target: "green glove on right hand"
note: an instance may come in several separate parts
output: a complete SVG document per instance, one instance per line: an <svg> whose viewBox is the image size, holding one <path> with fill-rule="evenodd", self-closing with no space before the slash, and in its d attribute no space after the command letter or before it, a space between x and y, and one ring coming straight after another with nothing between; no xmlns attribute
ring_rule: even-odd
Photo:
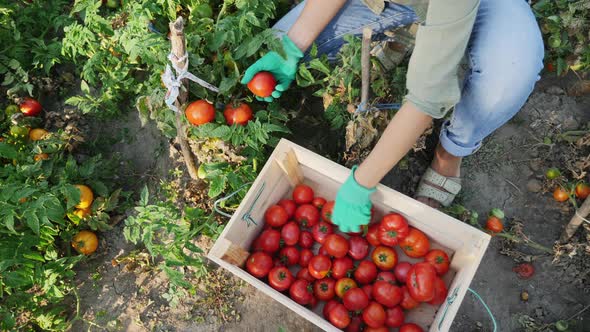
<svg viewBox="0 0 590 332"><path fill-rule="evenodd" d="M358 166L354 166L348 178L338 191L336 196L334 208L332 214L332 222L339 227L340 231L345 232L359 232L362 225L366 225L370 222L372 203L369 196L376 191L375 187L371 188L367 188L357 183L354 177L354 173Z"/></svg>
<svg viewBox="0 0 590 332"><path fill-rule="evenodd" d="M286 59L276 52L272 51L266 54L247 69L241 81L242 84L248 84L255 74L261 71L267 71L273 74L278 83L270 96L265 98L255 97L259 100L268 102L272 102L275 98L279 98L281 96L282 92L286 90L294 79L297 71L298 63L303 56L303 52L294 44L289 37L285 34L282 40L283 48L286 54Z"/></svg>

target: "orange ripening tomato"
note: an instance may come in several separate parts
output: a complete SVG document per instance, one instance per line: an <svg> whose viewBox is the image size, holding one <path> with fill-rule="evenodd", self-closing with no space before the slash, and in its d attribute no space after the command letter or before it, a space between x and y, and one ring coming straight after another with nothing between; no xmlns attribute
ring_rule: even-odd
<svg viewBox="0 0 590 332"><path fill-rule="evenodd" d="M49 155L46 153L39 153L34 156L34 161L37 162L42 160L46 160L49 159Z"/></svg>
<svg viewBox="0 0 590 332"><path fill-rule="evenodd" d="M504 227L501 219L500 219L495 216L489 216L487 220L485 228L493 235L493 234L498 233L502 231Z"/></svg>
<svg viewBox="0 0 590 332"><path fill-rule="evenodd" d="M36 129L31 129L29 132L29 139L32 141L37 141L45 139L46 137L49 133L47 130L40 128L34 128Z"/></svg>
<svg viewBox="0 0 590 332"><path fill-rule="evenodd" d="M555 188L553 195L554 199L559 202L563 202L569 199L569 195L568 194L562 187L559 186Z"/></svg>
<svg viewBox="0 0 590 332"><path fill-rule="evenodd" d="M75 185L80 191L80 200L79 202L75 207L79 209L86 209L90 207L91 206L94 199L94 196L92 191L88 186L84 185Z"/></svg>
<svg viewBox="0 0 590 332"><path fill-rule="evenodd" d="M95 252L98 246L98 238L92 231L83 230L74 236L71 245L76 251L85 255L89 255Z"/></svg>
<svg viewBox="0 0 590 332"><path fill-rule="evenodd" d="M276 79L270 72L262 71L254 75L254 76L247 85L250 91L255 95L259 97L270 97L275 88L276 84Z"/></svg>
<svg viewBox="0 0 590 332"><path fill-rule="evenodd" d="M212 104L205 100L198 100L188 105L185 111L185 115L188 121L192 124L197 126L202 125L206 123L212 122L215 118L215 110Z"/></svg>
<svg viewBox="0 0 590 332"><path fill-rule="evenodd" d="M577 198L584 199L590 195L590 186L587 184L583 182L580 183L575 186L575 192Z"/></svg>
<svg viewBox="0 0 590 332"><path fill-rule="evenodd" d="M225 118L227 125L246 125L253 117L253 113L250 107L246 103L241 103L236 107L233 106L232 103L227 104L223 114Z"/></svg>

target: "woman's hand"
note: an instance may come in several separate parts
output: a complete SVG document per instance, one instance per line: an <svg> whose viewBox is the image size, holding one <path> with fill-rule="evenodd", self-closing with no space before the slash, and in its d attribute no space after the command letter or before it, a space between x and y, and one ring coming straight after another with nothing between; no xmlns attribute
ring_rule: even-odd
<svg viewBox="0 0 590 332"><path fill-rule="evenodd" d="M357 166L353 167L350 175L344 184L340 188L336 196L334 208L332 215L332 222L339 226L341 232L359 232L362 225L366 225L370 222L372 203L369 196L377 189L373 188L367 188L357 183L354 176Z"/></svg>

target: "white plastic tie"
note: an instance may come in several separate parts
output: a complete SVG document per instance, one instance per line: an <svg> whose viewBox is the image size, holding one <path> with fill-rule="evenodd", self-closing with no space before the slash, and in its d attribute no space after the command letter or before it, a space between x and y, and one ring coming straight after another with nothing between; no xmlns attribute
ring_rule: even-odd
<svg viewBox="0 0 590 332"><path fill-rule="evenodd" d="M162 80L167 89L167 92L165 97L165 101L169 108L175 112L180 112L180 110L174 105L179 95L183 79L188 79L214 92L219 93L219 89L215 86L197 77L188 71L189 62L188 59L188 53L178 59L174 54L170 53L168 57L176 73L176 76L172 71L171 67L168 63L162 76ZM185 60L185 64L183 68L179 68L176 64L181 62Z"/></svg>

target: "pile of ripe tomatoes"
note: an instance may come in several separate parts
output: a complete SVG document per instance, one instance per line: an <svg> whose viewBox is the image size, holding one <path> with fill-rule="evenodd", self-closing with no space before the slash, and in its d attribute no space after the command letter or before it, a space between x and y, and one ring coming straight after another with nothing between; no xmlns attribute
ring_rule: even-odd
<svg viewBox="0 0 590 332"><path fill-rule="evenodd" d="M424 233L408 224L407 220L400 214L388 213L379 222L370 224L360 233L341 234L331 220L331 213L335 202L314 196L312 188L306 185L297 185L293 192L292 199L283 199L265 211L265 228L253 242L250 255L246 262L246 270L254 276L264 280L276 290L289 295L292 300L313 310L323 300L323 315L331 324L346 331L387 331L391 328L398 328L402 332L424 331L418 325L405 321L405 311L415 308L422 302L437 306L446 301L447 287L441 278L449 269L449 257L444 251L430 248L430 241ZM396 247L407 256L418 262L414 264L400 260Z"/></svg>

